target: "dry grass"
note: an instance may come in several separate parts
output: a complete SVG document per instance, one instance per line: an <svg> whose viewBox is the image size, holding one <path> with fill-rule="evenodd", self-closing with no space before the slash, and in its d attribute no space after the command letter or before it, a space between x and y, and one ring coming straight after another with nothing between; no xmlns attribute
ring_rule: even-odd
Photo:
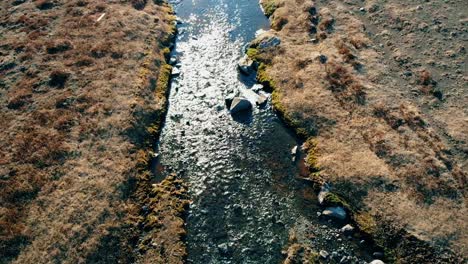
<svg viewBox="0 0 468 264"><path fill-rule="evenodd" d="M0 263L52 263L112 263L133 261L133 247L138 236L136 222L128 219L130 212L139 215L140 204L131 198L138 174L138 150L150 147L149 140L153 134L145 130L153 123L161 119L164 112L167 75L156 74L164 68L166 51L160 48L168 43L173 30L171 9L161 1L100 1L78 0L66 1L54 0L18 1L9 0L0 2L0 85ZM156 78L159 84L155 91L150 82ZM104 17L98 23L97 19L104 13Z"/></svg>
<svg viewBox="0 0 468 264"><path fill-rule="evenodd" d="M314 168L319 168L320 177L333 185L336 192L349 201L360 212L368 216L366 221L375 217L377 225L369 229L396 250L395 256L405 263L413 261L426 262L447 261L441 251L450 250L466 256L467 237L463 230L467 229L466 204L466 156L459 150L466 148L466 141L453 141L444 129L446 123L455 129L464 129L468 134L467 126L454 126L449 119L438 118L438 114L448 117L445 109L458 113L456 119L463 123L466 116L461 113L465 99L446 101L446 106L440 105L437 114L433 110L427 111L427 105L432 98L414 99L408 87L415 86L433 87L435 83L429 71L421 71L415 82L403 80L399 74L400 69L391 68L394 62L386 62L388 58L377 51L379 39L369 37L364 21L346 11L350 7L337 1L322 1L317 6L319 20L317 36L319 43L309 43L310 33L302 20L314 21L308 10L313 4L309 1L277 1L283 5L270 16L273 25L282 15L289 22L273 33L282 39L281 46L274 51L257 50L256 57L265 64L261 75L275 85L273 102L283 117L303 135L312 136L317 144L309 159ZM323 64L316 58L323 54L329 59ZM405 44L398 48L411 50L411 46ZM460 95L462 84L454 87ZM386 234L385 227L396 231ZM450 134L461 135L452 129ZM395 244L392 235L399 238ZM310 177L316 177L318 173L312 173ZM301 89L297 89L297 83L301 84Z"/></svg>

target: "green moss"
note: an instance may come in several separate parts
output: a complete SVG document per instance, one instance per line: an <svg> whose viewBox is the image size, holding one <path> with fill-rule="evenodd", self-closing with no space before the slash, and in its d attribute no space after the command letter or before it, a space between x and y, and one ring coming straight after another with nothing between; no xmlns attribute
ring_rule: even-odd
<svg viewBox="0 0 468 264"><path fill-rule="evenodd" d="M260 84L264 85L265 89L269 91L274 91L275 89L275 83L273 79L267 74L267 67L265 63L260 63L260 64L257 71L257 80Z"/></svg>
<svg viewBox="0 0 468 264"><path fill-rule="evenodd" d="M320 263L319 261L320 255L316 252L314 251L309 254L307 262L310 264Z"/></svg>
<svg viewBox="0 0 468 264"><path fill-rule="evenodd" d="M318 165L318 159L317 154L318 144L316 140L311 137L306 140L306 141L304 145L307 152L306 162L312 172L318 172L320 169Z"/></svg>
<svg viewBox="0 0 468 264"><path fill-rule="evenodd" d="M258 49L254 48L248 48L247 52L246 53L249 58L255 61L257 61L259 52Z"/></svg>
<svg viewBox="0 0 468 264"><path fill-rule="evenodd" d="M172 66L168 64L163 64L161 67L158 78L156 86L156 100L166 100L169 84L170 77L172 69ZM164 106L166 106L165 103Z"/></svg>
<svg viewBox="0 0 468 264"><path fill-rule="evenodd" d="M278 7L275 0L265 0L261 2L264 12L267 17L270 17L275 12Z"/></svg>
<svg viewBox="0 0 468 264"><path fill-rule="evenodd" d="M348 202L346 202L343 198L336 194L330 192L325 196L323 204L326 206L340 206L349 210L349 211L353 211L351 206L350 206Z"/></svg>

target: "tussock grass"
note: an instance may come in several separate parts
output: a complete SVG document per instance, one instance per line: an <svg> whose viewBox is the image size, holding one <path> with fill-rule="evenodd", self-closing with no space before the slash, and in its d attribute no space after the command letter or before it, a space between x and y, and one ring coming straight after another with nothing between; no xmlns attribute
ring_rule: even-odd
<svg viewBox="0 0 468 264"><path fill-rule="evenodd" d="M417 262L458 262L460 258L450 250L464 254L467 236L452 226L466 227L465 200L466 173L461 172L463 165L455 154L460 144L451 142L431 121L435 118L442 123L451 122L427 114L427 109L411 96L408 87L400 87L400 81L391 82L385 60L373 47L378 47L364 30L364 22L346 11L347 7L335 0L316 7L317 15L310 14L311 1L276 1L280 5L269 19L273 26L279 18L289 22L275 29L274 34L282 40L280 48L267 51L250 51L253 57L264 63L264 70L259 72L259 79L274 83L272 102L279 115L304 138L316 143L317 148L310 148L306 160L312 169L310 178L319 184L325 181L335 187L330 203L349 205L352 216L362 231L375 239L377 245L387 253L388 261ZM427 72L421 71L413 85L431 92L434 86L433 77ZM306 25L318 22L316 35L312 34ZM323 64L316 58L324 54L329 60ZM317 37L318 41L311 43L310 36ZM441 254L448 249L449 255Z"/></svg>
<svg viewBox="0 0 468 264"><path fill-rule="evenodd" d="M140 233L138 227L141 206L155 193L138 196L136 190L138 179L147 173L148 159L142 166L139 153L149 153L165 113L167 88L170 69L165 63L168 51L163 48L172 40L174 31L172 9L162 1L100 1L78 0L65 1L47 0L26 1L16 5L9 0L0 3L2 45L0 49L1 62L12 62L0 70L0 229L0 262L29 263L125 263L144 262L144 258L133 254ZM174 231L167 227L169 234L179 233L181 219L178 211L169 218L175 220ZM180 237L170 235L174 242L166 241L166 246L184 250ZM171 202L159 207L171 212ZM157 88L152 87L151 80L156 80ZM98 23L97 19L105 12L104 16ZM147 188L148 181L139 188Z"/></svg>

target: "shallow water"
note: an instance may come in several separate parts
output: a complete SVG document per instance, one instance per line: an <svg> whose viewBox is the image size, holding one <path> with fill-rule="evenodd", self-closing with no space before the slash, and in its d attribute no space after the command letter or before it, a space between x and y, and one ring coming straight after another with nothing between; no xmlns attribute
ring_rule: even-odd
<svg viewBox="0 0 468 264"><path fill-rule="evenodd" d="M178 26L179 32L174 53L178 58L181 74L172 80L167 119L161 134L158 151L160 155L156 173L161 177L173 172L182 177L189 183L192 202L187 217L188 263L279 263L283 258L280 251L286 246L290 227L297 226L308 228L311 224L308 219L317 212L296 197L300 186L296 178L298 167L292 160L291 149L298 143L272 111L270 104L262 109L254 107L252 113L233 118L225 107L224 99L227 95L237 90L254 102L256 94L249 89L254 81L244 78L240 79L236 67L244 45L254 38L257 29L268 29L268 20L263 16L257 0L186 0L173 2L178 18L183 22Z"/></svg>

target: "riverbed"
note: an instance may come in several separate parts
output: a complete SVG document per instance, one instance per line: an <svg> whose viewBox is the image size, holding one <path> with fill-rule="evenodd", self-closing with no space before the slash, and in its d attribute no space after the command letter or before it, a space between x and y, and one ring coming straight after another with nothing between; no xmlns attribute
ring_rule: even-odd
<svg viewBox="0 0 468 264"><path fill-rule="evenodd" d="M254 38L258 29L268 30L269 21L264 17L257 0L188 0L173 2L179 20L178 27L179 32L173 54L177 59L177 67L181 72L172 79L168 113L158 146L159 159L155 169L156 178L161 178L173 172L188 182L192 202L186 218L188 263L280 263L283 258L282 251L287 245L290 232L298 229L302 235L315 226L314 232L331 236L333 231L328 222L323 225L317 221L317 207L315 202L304 199L304 195L314 196L312 192L302 181L298 180L299 169L291 154L291 150L300 143L275 114L269 103L263 107L255 107L256 93L250 89L255 83L255 79L239 75L236 64L243 54L244 46ZM252 111L233 116L225 106L225 97L233 93L238 93L251 100L254 106ZM316 240L318 248L325 243L330 246L337 242L326 242L326 236Z"/></svg>

